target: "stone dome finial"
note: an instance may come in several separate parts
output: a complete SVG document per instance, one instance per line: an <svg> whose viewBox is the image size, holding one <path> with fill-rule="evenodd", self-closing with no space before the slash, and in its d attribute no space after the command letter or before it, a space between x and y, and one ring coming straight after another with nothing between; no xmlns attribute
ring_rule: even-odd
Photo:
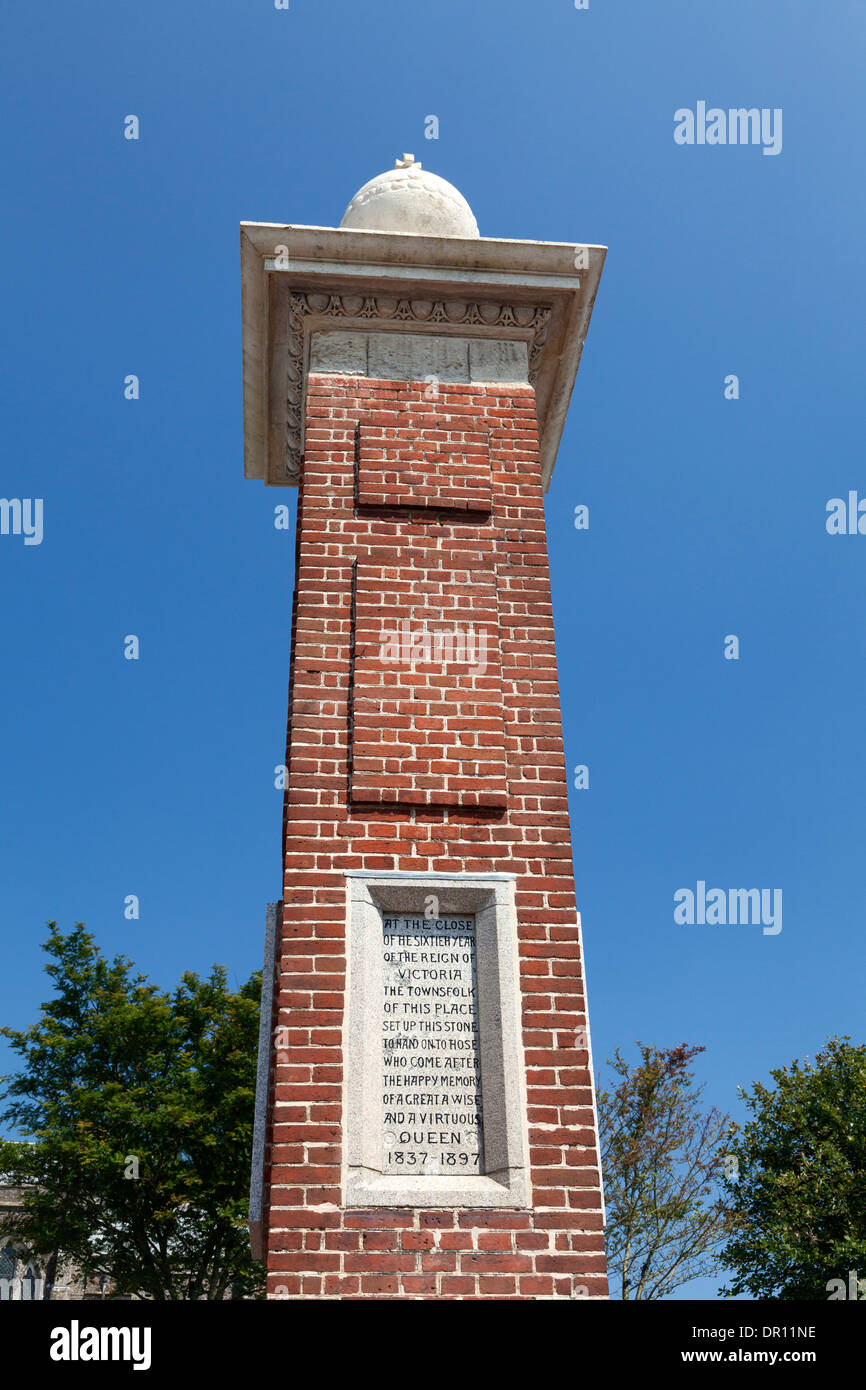
<svg viewBox="0 0 866 1390"><path fill-rule="evenodd" d="M340 224L341 228L360 229L443 237L477 238L480 234L475 218L467 202L454 186L439 176L423 170L412 154L404 154L395 161L395 168L373 178L358 191L348 206Z"/></svg>

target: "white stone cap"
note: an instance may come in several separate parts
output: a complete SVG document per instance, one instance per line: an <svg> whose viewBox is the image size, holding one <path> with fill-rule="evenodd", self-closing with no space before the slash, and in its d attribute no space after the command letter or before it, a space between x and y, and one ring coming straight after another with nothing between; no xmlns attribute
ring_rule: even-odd
<svg viewBox="0 0 866 1390"><path fill-rule="evenodd" d="M341 228L374 230L404 234L478 238L479 234L477 223L469 205L461 193L449 182L437 175L425 170L412 154L404 154L393 169L378 175L362 186L351 201L341 221Z"/></svg>
<svg viewBox="0 0 866 1390"><path fill-rule="evenodd" d="M373 308L380 299L422 306L411 322L379 324L391 331L449 333L530 341L533 332L520 324L537 306L546 306L546 327L534 340L533 384L535 389L543 484L548 488L607 249L597 245L397 232L270 223L245 222L240 227L242 278L245 476L273 485L291 485L297 478L286 462L291 432L287 401L287 384L306 377L310 334L322 329L375 329ZM436 304L479 306L478 314L424 328L425 305ZM290 302L299 293L308 297L302 350L289 327ZM363 305L353 317L352 306Z"/></svg>

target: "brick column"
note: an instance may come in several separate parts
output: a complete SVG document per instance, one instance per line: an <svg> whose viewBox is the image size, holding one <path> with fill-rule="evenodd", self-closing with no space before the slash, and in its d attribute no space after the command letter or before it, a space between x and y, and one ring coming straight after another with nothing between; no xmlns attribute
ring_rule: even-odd
<svg viewBox="0 0 866 1390"><path fill-rule="evenodd" d="M270 1297L606 1297L598 1153L589 1065L580 926L575 900L535 400L529 381L415 380L333 370L336 351L315 353L312 360L333 369L311 371L306 380L305 451L300 481L285 810L285 894L278 957L277 1032L268 1128L267 1268ZM526 1209L347 1208L344 1203L347 870L514 875L532 1201ZM449 628L469 634L471 663L465 659L407 661L406 641Z"/></svg>
<svg viewBox="0 0 866 1390"><path fill-rule="evenodd" d="M299 487L284 830L284 900L268 914L250 1210L251 1248L267 1258L269 1298L605 1298L603 1213L579 917L575 901L543 505L600 280L604 247L483 237L460 190L405 155L357 191L338 228L242 223L245 475L275 487Z"/></svg>

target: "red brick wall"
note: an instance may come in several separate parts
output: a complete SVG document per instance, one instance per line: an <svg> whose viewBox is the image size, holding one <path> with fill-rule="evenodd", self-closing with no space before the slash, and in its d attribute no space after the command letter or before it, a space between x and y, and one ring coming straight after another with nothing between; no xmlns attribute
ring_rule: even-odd
<svg viewBox="0 0 866 1390"><path fill-rule="evenodd" d="M407 426L405 414L398 423L368 424L358 433L358 501L364 505L405 505L414 508L445 506L450 509L489 511L491 504L491 472L490 441L486 429L471 429L466 426L476 422L461 420L458 430L445 430L435 411L425 410L426 419L422 420L414 411Z"/></svg>
<svg viewBox="0 0 866 1390"><path fill-rule="evenodd" d="M308 382L305 459L301 482L290 698L289 779L285 812L285 907L280 958L277 1053L272 1091L268 1255L269 1294L292 1297L603 1297L607 1293L597 1155L585 1037L585 1006L567 810L567 796L534 399L531 387L442 384L436 401L425 399L425 384L313 375ZM528 1211L344 1210L340 1207L346 906L345 869L515 874L534 1207ZM378 722L413 753L411 774L369 764L378 675L373 614L377 582L386 621L424 611L472 622L472 608L498 630L490 682L455 688L461 718L449 728L441 711L420 715L410 698L429 689L430 670L419 669L403 685L387 683L390 705ZM488 437L492 509L467 511L465 498L452 509L412 508L393 471L382 477L390 507L373 504L379 460L364 457L364 439L387 440L392 429L402 445L395 466L430 468L428 441L445 457L469 443L474 477L485 475L474 446ZM367 601L353 635L353 562ZM436 500L448 498L447 470L437 482ZM437 753L423 758L425 732ZM417 576L417 592L406 582L408 568ZM419 437L416 460L405 442ZM458 782L467 799L451 795Z"/></svg>

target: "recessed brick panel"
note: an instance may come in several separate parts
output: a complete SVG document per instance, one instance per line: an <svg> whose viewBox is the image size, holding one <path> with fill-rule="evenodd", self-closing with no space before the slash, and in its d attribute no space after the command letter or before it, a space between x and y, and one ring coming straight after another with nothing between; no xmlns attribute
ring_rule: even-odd
<svg viewBox="0 0 866 1390"><path fill-rule="evenodd" d="M351 801L355 802L486 807L504 807L507 787L496 581L491 559L470 543L466 550L442 550L422 546L404 550L396 567L358 563L356 580Z"/></svg>
<svg viewBox="0 0 866 1390"><path fill-rule="evenodd" d="M491 473L489 436L486 427L474 427L461 415L445 418L443 411L436 412L431 401L429 410L412 411L412 424L360 423L358 445L358 499L361 505L431 507L482 512L489 512L491 505Z"/></svg>

